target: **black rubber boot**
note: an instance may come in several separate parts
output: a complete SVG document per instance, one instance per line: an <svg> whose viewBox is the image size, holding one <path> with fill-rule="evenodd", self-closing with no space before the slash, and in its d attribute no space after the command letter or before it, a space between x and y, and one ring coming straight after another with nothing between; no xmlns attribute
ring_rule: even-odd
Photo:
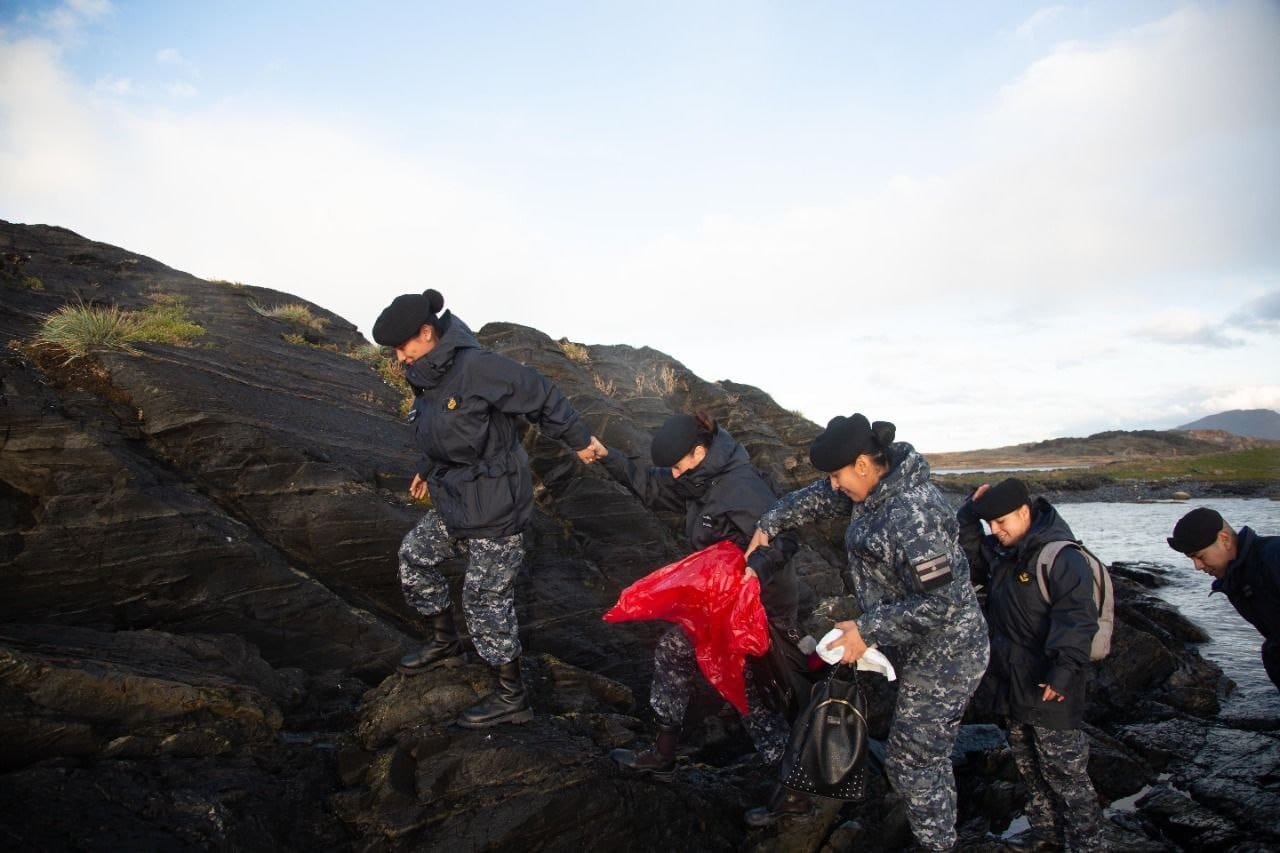
<svg viewBox="0 0 1280 853"><path fill-rule="evenodd" d="M646 774L665 780L673 777L676 763L675 759L680 729L679 725L669 724L660 722L658 726L658 734L653 748L639 752L627 749L613 749L609 755L612 760L625 770Z"/></svg>
<svg viewBox="0 0 1280 853"><path fill-rule="evenodd" d="M745 813L744 818L748 826L754 828L770 827L786 817L803 817L812 814L814 810L814 803L808 795L778 786L771 797L768 805L754 808Z"/></svg>
<svg viewBox="0 0 1280 853"><path fill-rule="evenodd" d="M1004 840L998 848L999 853L1050 853L1066 849L1054 840L1040 835L1033 830L1023 833L1016 837Z"/></svg>
<svg viewBox="0 0 1280 853"><path fill-rule="evenodd" d="M404 656L400 660L397 669L402 674L412 676L438 668L452 668L462 665L465 661L464 651L456 632L450 611L445 611L430 617L431 633L430 642L418 651Z"/></svg>
<svg viewBox="0 0 1280 853"><path fill-rule="evenodd" d="M510 662L497 667L498 689L461 714L455 722L460 726L471 729L485 728L505 723L523 723L532 720L534 715L527 696L520 669L520 659L516 658Z"/></svg>

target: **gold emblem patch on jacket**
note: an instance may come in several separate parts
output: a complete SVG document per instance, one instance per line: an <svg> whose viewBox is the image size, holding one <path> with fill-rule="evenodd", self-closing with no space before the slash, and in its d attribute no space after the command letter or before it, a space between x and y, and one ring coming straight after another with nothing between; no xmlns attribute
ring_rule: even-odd
<svg viewBox="0 0 1280 853"><path fill-rule="evenodd" d="M952 578L952 571L950 558L947 554L930 555L912 564L913 568L922 587L927 591L950 582Z"/></svg>
<svg viewBox="0 0 1280 853"><path fill-rule="evenodd" d="M1024 571L1018 574L1017 578L1020 583L1025 584L1029 583L1031 578L1030 574Z"/></svg>
<svg viewBox="0 0 1280 853"><path fill-rule="evenodd" d="M448 400L446 405L447 409L451 411L456 409L458 405L458 400L454 397L450 397Z"/></svg>

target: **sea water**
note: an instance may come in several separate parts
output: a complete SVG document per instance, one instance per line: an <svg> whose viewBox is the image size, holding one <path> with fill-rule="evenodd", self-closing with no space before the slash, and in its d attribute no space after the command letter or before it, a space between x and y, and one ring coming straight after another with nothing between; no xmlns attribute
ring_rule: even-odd
<svg viewBox="0 0 1280 853"><path fill-rule="evenodd" d="M1236 612L1224 594L1209 595L1212 577L1193 568L1190 559L1172 550L1166 541L1178 519L1197 506L1208 506L1218 511L1235 530L1247 525L1260 535L1280 535L1280 502L1261 499L1219 498L1172 503L1126 503L1098 502L1054 504L1079 538L1105 562L1147 563L1164 570L1169 583L1153 592L1209 633L1211 640L1198 646L1202 656L1218 665L1238 686L1222 703L1222 714L1234 717L1273 716L1280 711L1280 693L1267 676L1260 660L1261 635Z"/></svg>

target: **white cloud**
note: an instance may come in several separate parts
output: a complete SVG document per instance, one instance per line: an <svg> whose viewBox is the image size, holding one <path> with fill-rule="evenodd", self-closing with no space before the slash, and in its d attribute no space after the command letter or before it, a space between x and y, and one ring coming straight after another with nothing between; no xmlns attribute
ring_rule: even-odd
<svg viewBox="0 0 1280 853"><path fill-rule="evenodd" d="M1061 16L1066 8L1060 5L1054 5L1037 10L1017 27L1014 34L1017 39L1030 39L1035 37L1039 32Z"/></svg>
<svg viewBox="0 0 1280 853"><path fill-rule="evenodd" d="M60 5L41 14L41 21L46 28L52 31L62 40L71 40L77 38L80 30L84 25L113 11L112 4L106 0L67 0Z"/></svg>
<svg viewBox="0 0 1280 853"><path fill-rule="evenodd" d="M1229 307L1257 297L1255 316L1274 323L1273 295L1244 292L1243 271L1277 267L1274 221L1280 220L1280 51L1280 11L1273 4L1248 2L1180 10L1162 21L1095 44L1061 44L991 98L986 109L940 129L935 171L864 176L860 185L811 186L742 214L712 198L672 199L700 220L659 233L649 220L626 239L606 244L560 224L555 189L521 196L479 164L431 163L413 146L320 119L193 100L158 113L132 102L104 103L69 79L53 44L0 41L0 216L53 222L201 275L265 285L307 297L366 328L396 294L436 286L467 321L513 320L590 343L645 343L672 354L705 378L752 383L819 422L856 409L897 422L902 436L929 451L993 445L1142 424L1221 374L1223 396L1268 388L1259 372L1227 371L1226 360L1273 365L1280 355L1259 336L1178 309L1209 287ZM1006 378L978 368L987 341L1019 356L1019 370ZM198 69L175 48L165 48L156 63L193 76ZM104 77L97 92L116 95L126 82ZM1198 345L1152 349L1145 341Z"/></svg>
<svg viewBox="0 0 1280 853"><path fill-rule="evenodd" d="M50 208L50 213L67 209L81 193L94 194L108 175L102 159L107 147L82 92L60 65L57 46L43 39L29 39L13 42L0 41L0 127L5 132L0 142L0 186L5 186L6 203L18 212L31 203Z"/></svg>
<svg viewBox="0 0 1280 853"><path fill-rule="evenodd" d="M1201 411L1207 414L1236 409L1267 409L1280 410L1280 384L1241 387L1221 390L1206 397L1200 407Z"/></svg>
<svg viewBox="0 0 1280 853"><path fill-rule="evenodd" d="M1228 321L1248 330L1265 331L1280 331L1280 288L1246 302L1231 316Z"/></svg>
<svg viewBox="0 0 1280 853"><path fill-rule="evenodd" d="M190 75L197 76L199 72L198 66L192 61L183 56L177 48L165 48L158 51L156 55L156 62L163 66L177 68Z"/></svg>
<svg viewBox="0 0 1280 853"><path fill-rule="evenodd" d="M126 96L133 93L133 81L129 78L123 78L107 76L98 79L94 84L94 91L105 94L117 96Z"/></svg>
<svg viewBox="0 0 1280 853"><path fill-rule="evenodd" d="M1162 312L1134 331L1137 336L1160 343L1174 345L1187 345L1216 348L1230 348L1243 346L1246 341L1231 335L1220 324L1207 320L1195 312L1183 310L1172 310Z"/></svg>
<svg viewBox="0 0 1280 853"><path fill-rule="evenodd" d="M167 90L170 95L180 98L188 98L193 97L198 94L198 90L192 85L184 81L173 81L168 85Z"/></svg>

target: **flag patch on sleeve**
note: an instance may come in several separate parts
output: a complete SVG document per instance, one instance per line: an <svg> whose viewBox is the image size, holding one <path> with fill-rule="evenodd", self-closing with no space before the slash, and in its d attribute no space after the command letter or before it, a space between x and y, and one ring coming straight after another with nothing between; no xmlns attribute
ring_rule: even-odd
<svg viewBox="0 0 1280 853"><path fill-rule="evenodd" d="M952 581L951 558L943 553L926 557L912 564L917 577L924 590L928 591Z"/></svg>

